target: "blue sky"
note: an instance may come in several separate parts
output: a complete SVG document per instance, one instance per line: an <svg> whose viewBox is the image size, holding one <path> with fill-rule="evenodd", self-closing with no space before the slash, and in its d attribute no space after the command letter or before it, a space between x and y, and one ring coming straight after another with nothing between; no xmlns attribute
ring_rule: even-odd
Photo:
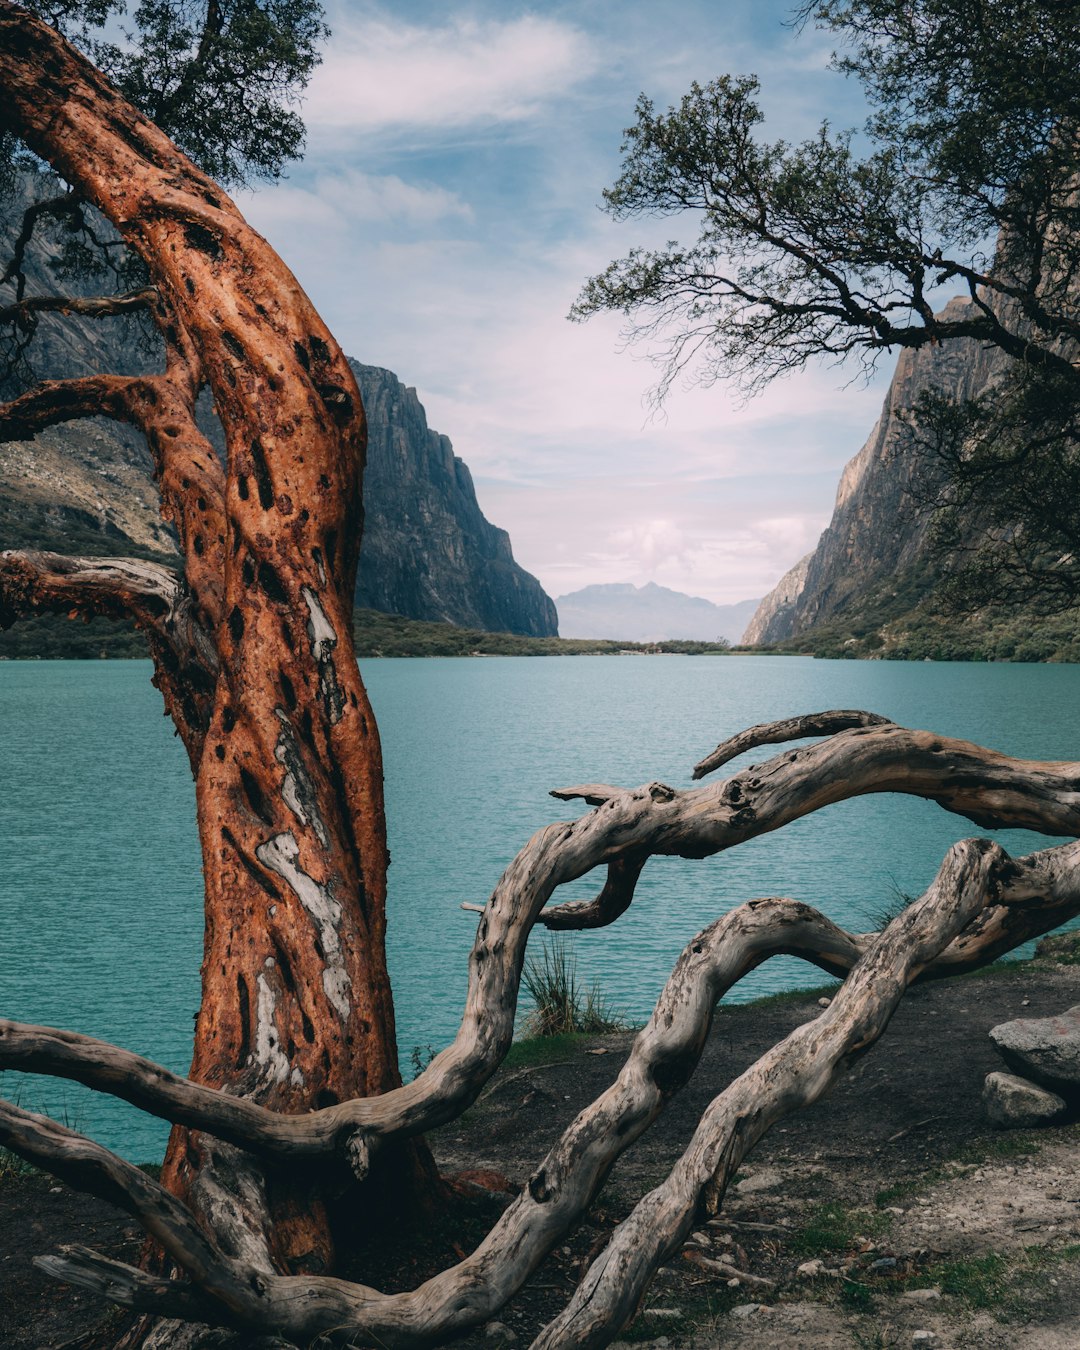
<svg viewBox="0 0 1080 1350"><path fill-rule="evenodd" d="M584 279L636 244L692 231L680 222L614 224L598 210L602 190L618 175L620 138L642 90L663 106L719 73L757 73L762 79L767 135L800 138L826 116L837 125L857 125L862 116L857 89L826 69L831 43L813 31L799 37L785 25L791 6L774 0L550 3L329 5L332 38L306 98L307 153L283 183L242 196L241 206L292 267L347 351L362 361L389 367L418 391L433 427L449 436L472 470L483 511L510 533L517 559L555 596L593 582L650 580L724 603L762 594L814 543L830 514L840 470L867 437L881 407L883 379L868 387L850 370L820 367L776 384L748 404L725 386L673 389L661 417L651 417L645 401L657 375L643 351L624 351L616 316L574 326L564 318Z"/></svg>

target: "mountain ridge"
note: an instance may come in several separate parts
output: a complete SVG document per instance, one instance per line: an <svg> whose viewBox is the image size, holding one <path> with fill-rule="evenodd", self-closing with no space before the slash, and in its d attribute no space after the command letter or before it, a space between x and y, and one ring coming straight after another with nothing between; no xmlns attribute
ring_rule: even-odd
<svg viewBox="0 0 1080 1350"><path fill-rule="evenodd" d="M645 642L671 640L714 641L718 638L730 642L736 641L758 601L748 600L726 605L718 605L702 597L691 596L650 581L639 587L630 582L596 583L556 598L562 637L597 638Z"/></svg>

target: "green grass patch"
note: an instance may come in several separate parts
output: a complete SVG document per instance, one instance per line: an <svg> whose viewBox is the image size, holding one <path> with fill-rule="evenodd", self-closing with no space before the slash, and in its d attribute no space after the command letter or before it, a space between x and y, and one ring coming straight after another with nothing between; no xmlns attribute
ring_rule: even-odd
<svg viewBox="0 0 1080 1350"><path fill-rule="evenodd" d="M891 1217L875 1211L848 1208L837 1202L826 1202L813 1211L801 1230L793 1238L791 1245L793 1250L800 1254L812 1256L825 1252L842 1252L852 1248L857 1238L869 1238L879 1236L887 1230L891 1223Z"/></svg>
<svg viewBox="0 0 1080 1350"><path fill-rule="evenodd" d="M724 1013L738 1013L770 1006L778 1006L814 1001L822 997L832 998L842 986L839 980L806 988L788 989L765 995L743 1003L721 1003Z"/></svg>

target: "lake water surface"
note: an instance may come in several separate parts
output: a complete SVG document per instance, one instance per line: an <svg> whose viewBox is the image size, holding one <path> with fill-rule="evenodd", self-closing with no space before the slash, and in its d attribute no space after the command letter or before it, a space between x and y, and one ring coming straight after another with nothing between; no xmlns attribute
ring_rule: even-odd
<svg viewBox="0 0 1080 1350"><path fill-rule="evenodd" d="M869 708L907 726L928 728L1029 758L1080 759L1080 666L817 661L799 658L662 656L383 660L363 664L384 741L391 853L389 941L402 1058L447 1044L458 1026L476 917L461 911L460 902L484 902L504 866L539 826L583 811L548 797L549 788L592 780L631 786L656 779L688 787L691 766L725 736L754 723L831 707ZM201 884L192 787L185 754L163 715L147 662L0 662L0 1015L78 1030L111 1040L183 1072L189 1063L202 937ZM681 949L701 927L747 898L780 894L806 900L849 929L871 928L899 891L917 894L930 882L949 843L980 831L931 804L910 798L876 796L838 805L703 863L654 858L644 872L633 908L613 927L573 938L579 972L634 1021L644 1020ZM138 1161L161 1155L167 1127L131 1109L72 1085L0 1074L0 1093L49 1112ZM822 978L814 969L784 958L755 971L729 997L738 1001ZM1011 852L1026 852L1048 841L1018 830L997 835ZM603 878L584 878L557 898L588 898ZM721 773L771 753L760 749ZM545 936L537 930L529 947L538 952Z"/></svg>

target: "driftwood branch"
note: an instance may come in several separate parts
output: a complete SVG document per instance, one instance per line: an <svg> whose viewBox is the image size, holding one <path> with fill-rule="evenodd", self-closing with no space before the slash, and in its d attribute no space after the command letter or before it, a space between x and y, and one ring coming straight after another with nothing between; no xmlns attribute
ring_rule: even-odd
<svg viewBox="0 0 1080 1350"><path fill-rule="evenodd" d="M651 1274L681 1245L697 1217L707 1191L714 1210L740 1160L774 1120L821 1095L833 1079L880 1036L906 985L932 966L937 957L1015 877L1016 866L997 845L977 839L953 846L929 892L880 934L851 937L810 907L786 900L755 900L726 915L696 937L682 954L645 1029L638 1035L617 1081L572 1123L486 1238L468 1258L409 1293L385 1295L332 1278L265 1277L256 1313L244 1312L252 1330L273 1330L302 1341L324 1334L343 1343L347 1336L399 1348L430 1344L489 1318L518 1288L580 1216L622 1151L641 1135L690 1076L704 1046L717 1000L742 974L776 952L795 953L833 970L855 966L829 1009L769 1052L710 1106L688 1152L665 1185L641 1202L586 1277L588 1292L578 1294L536 1344L546 1346L602 1345L632 1313Z"/></svg>
<svg viewBox="0 0 1080 1350"><path fill-rule="evenodd" d="M880 1034L907 983L972 968L1080 911L1080 842L1013 861L997 846L971 840L950 850L935 885L882 934L848 934L812 908L781 898L748 902L705 930L686 948L616 1082L572 1123L476 1252L412 1292L390 1295L330 1278L259 1275L257 1297L242 1306L206 1283L202 1267L176 1257L199 1290L221 1303L220 1319L239 1319L247 1328L309 1340L317 1335L414 1347L456 1334L494 1315L578 1219L622 1151L641 1135L693 1071L707 1036L715 1003L740 977L774 954L794 954L848 980L829 1011L782 1043L717 1099L669 1182L640 1205L587 1276L587 1288L541 1336L541 1346L603 1344L628 1317L652 1272L680 1246L707 1195L715 1206L736 1164L773 1120L815 1096ZM1080 834L1080 765L1019 762L972 745L883 724L849 730L716 784L680 793L660 783L613 795L582 819L541 829L510 865L484 910L471 959L469 997L458 1038L414 1082L386 1093L301 1115L283 1115L181 1079L136 1056L69 1033L7 1023L0 1027L0 1065L70 1076L164 1116L279 1159L340 1152L361 1165L383 1139L413 1135L454 1116L475 1098L510 1043L524 941L555 889L603 862L610 870L605 888L591 905L554 907L564 922L583 907L595 916L628 902L643 861L652 853L703 857L775 828L832 801L882 789L917 793L969 817ZM155 1295L120 1281L126 1300ZM91 1263L86 1280L102 1278Z"/></svg>
<svg viewBox="0 0 1080 1350"><path fill-rule="evenodd" d="M198 1322L223 1319L223 1305L213 1303L205 1296L188 1284L152 1275L128 1264L107 1258L79 1244L62 1247L59 1254L35 1257L33 1264L51 1277L84 1289L110 1302L155 1316Z"/></svg>
<svg viewBox="0 0 1080 1350"><path fill-rule="evenodd" d="M603 927L613 922L625 912L632 902L637 881L647 860L647 854L616 859L608 864L606 881L600 893L590 901L574 902L546 908L539 914L539 921L550 930L585 929Z"/></svg>
<svg viewBox="0 0 1080 1350"><path fill-rule="evenodd" d="M63 1045L36 1040L32 1059L19 1067L69 1076L127 1099L169 1120L203 1128L242 1146L280 1156L319 1154L341 1149L360 1159L377 1140L421 1134L452 1119L473 1102L497 1067L512 1039L521 964L528 933L556 888L601 864L627 858L619 882L629 889L641 859L651 853L706 857L785 824L824 805L873 791L892 790L926 796L962 814L1000 826L1019 825L1058 834L1080 834L1080 765L1022 762L973 745L887 724L862 731L849 731L709 786L680 792L659 784L621 793L577 821L552 824L537 833L505 871L482 915L470 961L469 991L461 1026L455 1040L413 1082L378 1096L344 1102L300 1117L278 1116L241 1099L225 1099L114 1047L108 1065L98 1065L101 1044L63 1032ZM1080 846L1068 846L1016 862L1002 893L1016 901L991 907L926 973L926 979L975 968L1080 913L1080 888L1075 880ZM846 935L840 945L835 935L816 963L833 974L844 974L863 951L863 938ZM0 1042L0 1066L11 1065L18 1037L12 1025ZM573 927L574 905L555 907L560 927Z"/></svg>
<svg viewBox="0 0 1080 1350"><path fill-rule="evenodd" d="M813 736L830 736L842 731L856 728L889 725L889 720L877 714L858 710L831 710L753 726L722 742L693 768L693 780L699 780L739 755L763 745L784 743Z"/></svg>
<svg viewBox="0 0 1080 1350"><path fill-rule="evenodd" d="M212 1243L185 1205L142 1171L97 1144L43 1116L39 1116L0 1100L0 1143L76 1187L109 1201L132 1215L209 1297L220 1302L230 1319L235 1314L248 1320L257 1313L259 1278ZM203 1299L200 1314L209 1307Z"/></svg>
<svg viewBox="0 0 1080 1350"><path fill-rule="evenodd" d="M985 840L971 840L952 846L930 890L875 938L826 1011L779 1042L717 1097L706 1110L690 1144L664 1183L641 1200L591 1267L565 1309L533 1342L533 1350L603 1346L629 1320L655 1271L685 1241L702 1209L715 1213L741 1160L775 1122L816 1099L881 1036L909 983L928 966L996 894L999 874L1009 866L1001 848Z"/></svg>

